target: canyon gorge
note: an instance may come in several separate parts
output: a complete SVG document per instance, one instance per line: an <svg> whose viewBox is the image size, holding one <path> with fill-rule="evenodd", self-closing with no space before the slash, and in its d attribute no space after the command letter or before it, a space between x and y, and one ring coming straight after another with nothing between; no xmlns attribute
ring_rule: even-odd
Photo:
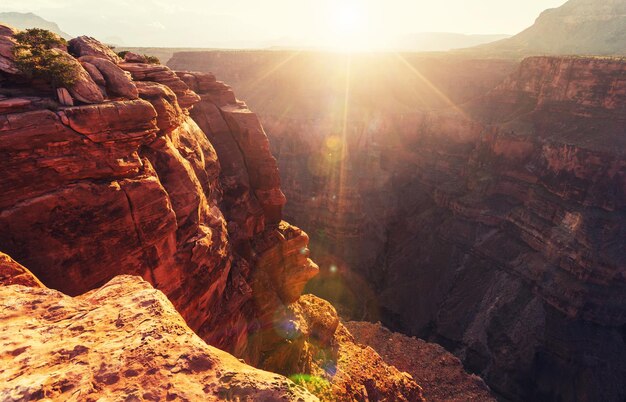
<svg viewBox="0 0 626 402"><path fill-rule="evenodd" d="M424 401L424 391L412 376L353 336L330 303L310 294L301 295L307 283L320 272L309 256L309 235L282 219L285 202L277 163L258 117L211 73L175 71L161 64L149 64L144 56L128 53L123 58L95 39L83 35L66 43L55 37L46 39L51 54L76 73L76 80L66 88L53 88L48 81L20 73L13 49L20 41L17 30L0 24L0 165L4 174L0 179L0 290L2 294L0 396L2 400L294 400ZM476 395L492 400L491 391L480 379L463 371L460 361L436 345L419 342L411 346L429 360L403 369L428 380L433 392L460 401Z"/></svg>
<svg viewBox="0 0 626 402"><path fill-rule="evenodd" d="M469 55L348 54L297 52L177 52L168 64L177 69L191 68L223 75L260 115L281 172L282 188L288 198L284 216L310 233L312 257L320 266L320 273L306 288L333 303L344 318L379 321L392 329L441 344L458 356L468 370L483 377L492 389L505 400L622 400L626 395L626 242L626 60L619 58L553 56L518 59L483 59Z"/></svg>
<svg viewBox="0 0 626 402"><path fill-rule="evenodd" d="M118 49L89 36L70 37L57 25L33 14L0 13L0 354L0 400L141 401L450 401L626 401L626 113L625 0L570 0L558 8L546 10L529 29L506 39L469 49L430 53L275 49L267 50L155 49L163 64L145 48ZM29 25L34 20L47 30L20 31L2 22L6 16Z"/></svg>

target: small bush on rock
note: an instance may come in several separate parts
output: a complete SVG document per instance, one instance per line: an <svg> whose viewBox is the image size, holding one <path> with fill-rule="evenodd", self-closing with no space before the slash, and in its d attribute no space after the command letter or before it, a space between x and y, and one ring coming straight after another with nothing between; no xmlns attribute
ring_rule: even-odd
<svg viewBox="0 0 626 402"><path fill-rule="evenodd" d="M39 78L49 82L54 88L64 87L68 88L73 86L76 82L78 78L78 73L76 65L67 60L62 54L54 51L53 48L67 45L64 39L45 29L33 28L18 33L14 36L17 42L13 49L13 55L15 63L20 72L31 78Z"/></svg>
<svg viewBox="0 0 626 402"><path fill-rule="evenodd" d="M159 59L157 57L153 56L146 55L144 54L143 56L148 64L161 64Z"/></svg>

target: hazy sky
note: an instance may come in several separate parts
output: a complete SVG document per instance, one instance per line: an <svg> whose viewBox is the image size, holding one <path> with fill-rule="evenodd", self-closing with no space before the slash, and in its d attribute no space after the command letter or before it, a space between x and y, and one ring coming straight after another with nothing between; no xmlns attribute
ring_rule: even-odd
<svg viewBox="0 0 626 402"><path fill-rule="evenodd" d="M47 19L58 23L63 30L73 35L86 34L103 39L119 36L126 45L163 46L211 46L219 44L230 46L238 42L290 40L307 45L327 45L337 41L356 41L381 44L396 36L419 32L452 32L472 34L514 34L530 26L541 11L562 5L566 0L317 0L168 0L1 0L0 11L33 12Z"/></svg>

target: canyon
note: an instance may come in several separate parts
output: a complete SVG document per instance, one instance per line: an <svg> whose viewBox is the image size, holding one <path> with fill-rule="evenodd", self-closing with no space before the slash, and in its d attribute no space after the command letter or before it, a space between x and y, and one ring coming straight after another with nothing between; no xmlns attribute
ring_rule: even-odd
<svg viewBox="0 0 626 402"><path fill-rule="evenodd" d="M176 53L168 65L180 69L190 68L227 75L230 83L259 113L278 163L286 196L285 217L310 233L312 257L320 266L320 273L306 288L333 303L344 318L381 322L390 329L439 343L458 356L466 368L484 378L497 395L508 400L622 400L626 395L626 296L626 154L626 61L622 58L553 56L485 59L479 55L430 55L342 54L213 51Z"/></svg>
<svg viewBox="0 0 626 402"><path fill-rule="evenodd" d="M310 257L308 234L283 220L284 195L277 163L258 117L211 73L176 71L129 52L123 58L95 39L83 35L66 43L57 39L49 50L75 72L76 81L67 88L54 88L44 80L23 74L15 63L13 49L18 42L16 29L0 25L0 169L0 294L3 301L0 360L0 397L7 400L294 400L424 401L423 390L409 374L396 368L373 349L355 339L330 303L310 294L302 294L307 283L320 272ZM451 379L436 390L463 399L477 392L473 385L466 390L455 387ZM440 349L435 356L458 363L451 378L475 382L450 354ZM449 371L428 373L445 379ZM482 383L482 396L491 393Z"/></svg>
<svg viewBox="0 0 626 402"><path fill-rule="evenodd" d="M291 50L177 51L164 66L142 54L120 52L86 35L66 41L53 34L45 50L74 74L72 83L60 86L22 70L15 48L23 40L14 28L0 24L0 263L0 361L0 400L94 400L493 401L624 401L626 391L626 58L606 55L623 54L624 0L570 0L560 8L545 11L531 28L511 38L474 49L444 53L343 52Z"/></svg>

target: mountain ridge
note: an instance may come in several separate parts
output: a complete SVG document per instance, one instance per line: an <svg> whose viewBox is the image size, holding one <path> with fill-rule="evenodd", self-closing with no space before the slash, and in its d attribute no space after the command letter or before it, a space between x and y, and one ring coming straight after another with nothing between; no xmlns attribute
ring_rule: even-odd
<svg viewBox="0 0 626 402"><path fill-rule="evenodd" d="M48 30L57 34L68 41L73 36L65 32L55 22L49 21L31 12L27 13L13 12L0 12L0 24L5 24L21 30L29 28L39 28Z"/></svg>
<svg viewBox="0 0 626 402"><path fill-rule="evenodd" d="M540 15L532 26L510 38L465 50L488 53L517 55L546 54L615 55L626 55L626 0L571 0L557 8L547 9Z"/></svg>

